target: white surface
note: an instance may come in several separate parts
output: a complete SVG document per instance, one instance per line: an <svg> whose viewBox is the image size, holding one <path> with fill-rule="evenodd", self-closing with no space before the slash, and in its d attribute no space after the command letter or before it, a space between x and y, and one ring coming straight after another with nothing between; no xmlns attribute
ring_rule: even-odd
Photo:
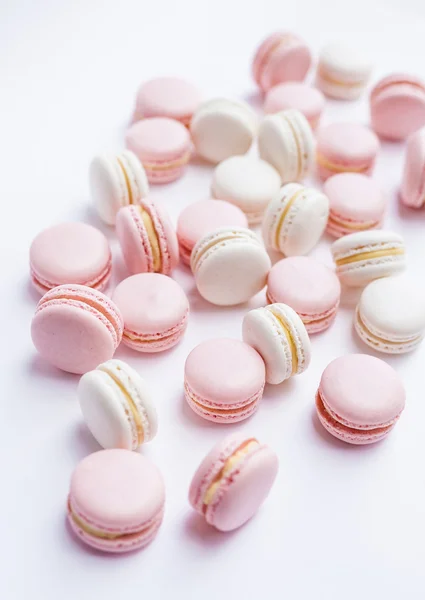
<svg viewBox="0 0 425 600"><path fill-rule="evenodd" d="M389 440L373 447L353 448L330 438L313 417L314 395L322 370L336 355L365 350L352 335L352 310L346 297L333 329L313 339L313 357L308 372L280 386L268 389L257 416L235 428L252 433L276 449L281 461L280 475L269 499L253 521L229 536L210 530L192 512L187 501L188 482L205 452L230 429L198 420L182 403L182 383L184 358L195 344L214 335L240 336L242 317L248 307L218 309L199 299L189 273L181 268L175 275L191 296L192 316L184 342L169 354L145 357L121 348L117 356L130 362L156 388L160 423L158 436L143 452L157 463L164 473L168 496L165 521L156 541L145 551L126 556L101 556L80 546L65 527L64 515L70 473L78 460L99 447L82 424L76 394L77 378L53 370L36 357L29 335L29 326L37 298L28 288L28 246L39 229L65 219L82 219L101 226L89 206L87 171L92 156L99 151L119 151L139 82L158 74L181 75L199 83L206 96L235 95L259 102L249 74L250 59L259 39L279 25L293 28L309 40L315 50L331 39L362 44L378 66L373 77L404 67L425 76L422 48L424 25L413 11L413 0L405 16L393 15L377 3L287 2L264 0L257 2L166 2L24 0L0 4L0 108L2 307L2 364L0 426L2 433L2 494L1 597L8 600L41 599L203 598L269 598L347 600L384 598L388 600L424 599L425 478L423 460L425 449L423 375L425 344L414 354L385 359L403 375L407 390L407 408ZM395 198L402 167L402 146L386 144L375 173L391 200L386 225L404 234L409 252L409 269L423 280L425 213L400 210ZM183 180L152 192L176 218L182 206L208 195L212 167L195 164ZM366 104L327 104L324 121L351 119L367 120ZM330 262L328 239L313 254ZM116 262L116 275L123 276L123 266Z"/></svg>

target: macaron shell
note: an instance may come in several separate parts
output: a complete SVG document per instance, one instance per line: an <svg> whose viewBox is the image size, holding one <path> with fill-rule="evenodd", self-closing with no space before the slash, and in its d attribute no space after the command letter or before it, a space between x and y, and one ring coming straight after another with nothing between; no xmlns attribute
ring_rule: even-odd
<svg viewBox="0 0 425 600"><path fill-rule="evenodd" d="M357 48L353 48L349 47L344 44L333 43L324 47L320 53L318 69L316 79L317 86L329 97L344 100L354 100L360 97L366 85L372 70L372 66L369 60L359 52Z"/></svg>
<svg viewBox="0 0 425 600"><path fill-rule="evenodd" d="M410 136L407 142L404 167L403 176L401 187L401 196L403 203L407 206L415 208L420 208L425 202L425 129L423 129Z"/></svg>
<svg viewBox="0 0 425 600"><path fill-rule="evenodd" d="M293 109L299 110L306 118L309 122L310 126L314 128L317 124L325 104L324 96L319 90L301 82L288 81L275 86L269 90L266 96L264 104L264 112L267 114L273 114L284 110Z"/></svg>
<svg viewBox="0 0 425 600"><path fill-rule="evenodd" d="M95 157L91 163L89 173L90 188L95 207L101 219L109 225L114 225L116 214L121 207L129 203L128 192L124 173L115 157L104 155Z"/></svg>
<svg viewBox="0 0 425 600"><path fill-rule="evenodd" d="M156 118L144 119L134 124L127 130L126 137L126 145L142 162L159 161L172 161L181 157L189 151L190 141L189 135L186 128L180 123L172 119L166 118L158 117Z"/></svg>
<svg viewBox="0 0 425 600"><path fill-rule="evenodd" d="M158 236L162 257L162 264L161 273L169 276L179 262L179 246L176 231L172 222L167 212L162 206L150 203L146 208L151 216Z"/></svg>
<svg viewBox="0 0 425 600"><path fill-rule="evenodd" d="M146 273L152 269L151 260L145 249L144 241L146 238L146 233L138 228L137 223L133 215L132 210L127 210L123 208L117 213L116 224L116 232L124 258L125 263L130 273Z"/></svg>
<svg viewBox="0 0 425 600"><path fill-rule="evenodd" d="M201 101L201 97L197 88L189 82L175 77L159 77L143 83L140 87L137 96L136 105L133 120L136 121L144 118L161 117L165 117L178 120L187 126L189 120Z"/></svg>
<svg viewBox="0 0 425 600"><path fill-rule="evenodd" d="M285 81L302 81L310 68L312 60L311 52L302 40L293 34L281 32L271 35L260 47L254 60L254 72L257 82L263 91L267 91L274 86Z"/></svg>

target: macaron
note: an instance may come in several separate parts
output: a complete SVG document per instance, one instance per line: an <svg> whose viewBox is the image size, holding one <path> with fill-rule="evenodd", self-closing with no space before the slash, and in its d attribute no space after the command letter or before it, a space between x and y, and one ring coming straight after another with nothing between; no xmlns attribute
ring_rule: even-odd
<svg viewBox="0 0 425 600"><path fill-rule="evenodd" d="M146 383L136 371L123 361L112 359L101 364L81 377L78 387L78 398L84 419L89 429L102 448L121 448L129 450L136 450L143 444L152 440L156 436L158 425L157 416L151 393Z"/></svg>
<svg viewBox="0 0 425 600"><path fill-rule="evenodd" d="M307 188L297 183L289 183L282 187L278 194L271 201L265 213L262 228L263 238L267 247L278 251L287 256L307 254L318 242L326 227L329 211L329 200L322 192L312 188Z"/></svg>
<svg viewBox="0 0 425 600"><path fill-rule="evenodd" d="M409 137L407 141L400 198L403 204L409 207L416 208L421 208L425 203L425 127Z"/></svg>
<svg viewBox="0 0 425 600"><path fill-rule="evenodd" d="M169 183L176 180L182 176L191 156L191 145L190 136L186 127L178 121L164 117L155 117L136 122L126 132L126 145L139 159L143 165L149 182L155 184Z"/></svg>
<svg viewBox="0 0 425 600"><path fill-rule="evenodd" d="M209 421L227 424L241 421L251 416L257 409L262 398L265 382L265 367L262 358L252 347L240 341L227 338L217 338L202 342L191 351L186 360L184 371L184 385L186 401L197 415Z"/></svg>
<svg viewBox="0 0 425 600"><path fill-rule="evenodd" d="M330 210L327 228L328 233L336 238L359 231L374 229L380 227L385 213L386 205L386 199L380 186L371 178L363 174L346 172L334 175L325 182L323 190L329 201Z"/></svg>
<svg viewBox="0 0 425 600"><path fill-rule="evenodd" d="M124 328L122 342L127 346L139 352L154 353L170 349L180 341L187 327L189 312L189 303L186 295L178 283L169 277L156 273L144 273L131 276L119 283L114 292L112 298L122 314L124 322Z"/></svg>
<svg viewBox="0 0 425 600"><path fill-rule="evenodd" d="M111 252L107 238L97 229L84 223L70 222L56 225L42 231L34 239L30 248L30 265L31 281L39 293L43 294L57 286L68 283L74 283L100 290L104 290L110 279L112 268Z"/></svg>
<svg viewBox="0 0 425 600"><path fill-rule="evenodd" d="M264 112L267 114L272 114L286 110L294 109L300 111L308 121L312 129L316 129L325 105L325 100L323 95L318 89L314 88L307 84L295 81L288 81L275 86L268 91L264 103Z"/></svg>
<svg viewBox="0 0 425 600"><path fill-rule="evenodd" d="M114 225L117 212L121 207L139 203L140 199L146 197L150 189L145 171L140 161L131 151L127 150L117 155L100 155L95 157L90 166L89 175L91 194L95 207L100 218L108 225Z"/></svg>
<svg viewBox="0 0 425 600"><path fill-rule="evenodd" d="M109 449L96 452L85 457L77 466L72 474L67 507L68 519L71 529L82 542L98 550L116 553L125 552L143 548L155 538L163 519L165 499L165 492L163 479L156 466L148 459L140 454L123 449Z"/></svg>
<svg viewBox="0 0 425 600"><path fill-rule="evenodd" d="M123 321L119 310L113 302L101 292L85 286L69 284L56 287L45 294L40 300L31 324L31 334L34 345L41 356L52 365L60 369L71 373L82 374L93 369L98 365L110 359L121 341L123 329Z"/></svg>
<svg viewBox="0 0 425 600"><path fill-rule="evenodd" d="M403 383L396 371L385 362L373 356L362 354L348 354L332 361L323 372L316 397L316 408L320 422L331 435L345 442L357 445L362 445L377 442L386 437L395 426L405 406L405 391Z"/></svg>
<svg viewBox="0 0 425 600"><path fill-rule="evenodd" d="M141 200L141 204L124 207L118 212L116 222L116 232L126 266L132 274L150 272L156 272L169 275L178 263L179 255L177 236L169 217L165 210L149 201Z"/></svg>
<svg viewBox="0 0 425 600"><path fill-rule="evenodd" d="M317 163L319 176L324 180L335 174L345 172L360 173L368 176L372 173L380 146L378 138L373 131L358 123L341 122L331 124L319 129L317 139Z"/></svg>
<svg viewBox="0 0 425 600"><path fill-rule="evenodd" d="M218 163L233 155L245 154L250 148L257 130L257 118L255 113L248 104L240 101L218 98L203 103L194 114L190 126L192 141L199 156L212 163Z"/></svg>
<svg viewBox="0 0 425 600"><path fill-rule="evenodd" d="M224 200L208 199L204 199L190 204L183 209L179 216L177 224L177 234L181 259L184 264L190 266L190 260L192 251L197 242L203 237L218 228L225 227L239 227L248 228L248 223L247 218L240 208Z"/></svg>
<svg viewBox="0 0 425 600"><path fill-rule="evenodd" d="M270 163L279 173L283 183L303 180L310 172L314 163L314 149L315 145L312 130L307 120L301 112L296 110L289 110L266 116L260 124L258 135L258 145L260 157Z"/></svg>
<svg viewBox="0 0 425 600"><path fill-rule="evenodd" d="M295 256L278 261L272 268L269 274L267 285L267 299L270 304L283 303L295 310L302 320L309 334L318 333L328 328L334 320L340 303L341 288L339 280L334 271L322 263L310 257Z"/></svg>
<svg viewBox="0 0 425 600"><path fill-rule="evenodd" d="M423 288L418 286L416 282L404 276L382 278L372 282L363 290L356 311L354 324L357 333L364 343L376 350L388 354L400 354L408 352L414 349L422 342L425 328L425 292Z"/></svg>
<svg viewBox="0 0 425 600"><path fill-rule="evenodd" d="M245 155L246 156L233 156L220 163L214 171L211 189L212 196L229 202L240 208L246 215L250 225L261 223L266 207L275 194L279 191L281 184L280 175L268 162L254 157Z"/></svg>
<svg viewBox="0 0 425 600"><path fill-rule="evenodd" d="M405 269L406 264L404 240L398 233L381 230L371 230L366 232L357 232L343 237L332 244L331 249L336 268L336 272L341 282L345 285L353 287L362 287L376 279L393 275Z"/></svg>
<svg viewBox="0 0 425 600"><path fill-rule="evenodd" d="M143 83L138 89L133 117L133 121L135 122L145 118L165 117L179 121L188 128L193 114L201 102L201 95L196 86L185 80L174 77L158 77Z"/></svg>
<svg viewBox="0 0 425 600"><path fill-rule="evenodd" d="M218 229L200 239L193 249L191 257L191 268L194 275L197 288L202 297L213 304L224 306L236 305L247 301L265 287L268 273L271 267L270 258L256 235L248 229L234 227Z"/></svg>
<svg viewBox="0 0 425 600"><path fill-rule="evenodd" d="M211 525L221 531L232 531L245 524L257 511L266 499L272 487L278 472L278 458L275 452L266 445L259 442L256 438L238 433L227 437L215 445L200 464L191 482L189 493L189 501L192 507Z"/></svg>
<svg viewBox="0 0 425 600"><path fill-rule="evenodd" d="M425 126L425 83L421 78L401 73L387 76L375 85L370 96L371 126L379 136L390 140L399 141L403 140L416 131Z"/></svg>
<svg viewBox="0 0 425 600"><path fill-rule="evenodd" d="M261 43L254 56L252 67L253 78L262 91L266 92L275 85L287 81L303 81L310 68L312 61L311 51L304 41L298 36L292 33L279 31L271 34Z"/></svg>
<svg viewBox="0 0 425 600"><path fill-rule="evenodd" d="M344 100L354 100L360 97L368 82L372 71L372 65L369 59L358 50L340 43L332 43L323 48L320 54L316 77L316 85L323 93L332 98Z"/></svg>

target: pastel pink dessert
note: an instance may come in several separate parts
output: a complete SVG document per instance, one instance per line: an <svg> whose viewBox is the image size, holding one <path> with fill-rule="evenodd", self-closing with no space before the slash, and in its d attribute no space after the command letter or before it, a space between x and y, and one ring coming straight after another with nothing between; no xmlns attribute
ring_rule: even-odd
<svg viewBox="0 0 425 600"><path fill-rule="evenodd" d="M372 127L380 137L396 141L403 140L421 128L425 125L425 82L417 77L402 73L390 75L381 80L372 90L370 98L371 121Z"/></svg>
<svg viewBox="0 0 425 600"><path fill-rule="evenodd" d="M131 276L120 283L116 288L113 294L113 300L121 312L124 322L123 343L134 350L141 352L155 353L169 349L178 343L186 330L189 312L189 303L185 293L178 283L169 277L155 273L144 273Z"/></svg>
<svg viewBox="0 0 425 600"><path fill-rule="evenodd" d="M112 264L110 247L106 238L98 229L84 223L70 222L53 226L39 233L33 241L30 248L30 268L32 282L37 290L42 294L59 285L70 283L82 284L95 289L104 290L111 276Z"/></svg>
<svg viewBox="0 0 425 600"><path fill-rule="evenodd" d="M149 544L157 534L163 519L165 499L165 490L162 477L156 466L145 457L135 452L123 449L107 449L89 455L78 464L72 475L67 507L68 519L70 526L79 539L86 544L100 551L119 553L140 549Z"/></svg>
<svg viewBox="0 0 425 600"><path fill-rule="evenodd" d="M274 86L285 81L303 81L312 63L312 58L310 50L306 44L301 38L294 34L286 32L277 32L268 36L260 45L254 57L253 61L252 70L254 79L262 91L266 92Z"/></svg>
<svg viewBox="0 0 425 600"><path fill-rule="evenodd" d="M144 118L165 117L179 121L188 128L193 114L196 110L201 102L201 96L197 88L189 82L175 77L159 77L143 83L138 90L133 117L134 122L138 121Z"/></svg>
<svg viewBox="0 0 425 600"><path fill-rule="evenodd" d="M388 435L397 422L405 406L405 392L403 384L397 372L385 362L372 356L363 354L348 354L332 361L323 372L316 398L316 406L319 419L327 431L339 439L348 443L360 445L378 442Z"/></svg>
<svg viewBox="0 0 425 600"><path fill-rule="evenodd" d="M141 160L149 182L155 184L169 183L181 177L191 156L191 144L189 132L183 124L175 120L163 117L144 119L134 124L126 132L126 146Z"/></svg>
<svg viewBox="0 0 425 600"><path fill-rule="evenodd" d="M301 318L309 334L321 332L331 325L337 313L340 301L341 288L339 280L334 271L313 258L302 256L295 256L278 261L272 268L269 274L267 288L267 297L269 304L283 303L291 307Z"/></svg>
<svg viewBox="0 0 425 600"><path fill-rule="evenodd" d="M421 208L425 203L425 127L409 137L407 143L403 175L401 187L401 200L406 206L414 208Z"/></svg>
<svg viewBox="0 0 425 600"><path fill-rule="evenodd" d="M207 523L224 532L233 530L245 524L257 511L269 494L278 472L278 459L276 454L267 446L259 442L256 438L247 436L239 433L229 436L214 446L199 466L191 482L189 493L189 501L193 508L204 517Z"/></svg>
<svg viewBox="0 0 425 600"><path fill-rule="evenodd" d="M318 124L325 105L325 98L321 91L302 82L288 81L275 86L268 91L264 103L264 113L271 114L291 109L295 109L301 112L308 121L313 130Z"/></svg>
<svg viewBox="0 0 425 600"><path fill-rule="evenodd" d="M70 373L83 374L95 368L112 357L121 340L123 331L123 321L119 310L109 298L100 292L85 286L68 284L56 287L45 294L40 300L31 324L31 334L34 345L42 357L56 367Z"/></svg>
<svg viewBox="0 0 425 600"><path fill-rule="evenodd" d="M179 253L177 237L173 226L166 211L150 202L141 199L139 205L131 205L120 209L116 218L116 232L127 268L132 274L150 272L156 272L169 275L179 262Z"/></svg>
<svg viewBox="0 0 425 600"><path fill-rule="evenodd" d="M359 173L368 175L372 173L380 146L379 141L374 132L359 123L334 123L319 129L317 139L317 163L319 176L324 180L337 173L346 172Z"/></svg>
<svg viewBox="0 0 425 600"><path fill-rule="evenodd" d="M357 173L340 173L329 178L325 183L323 190L329 201L330 210L327 228L328 233L337 238L359 231L364 231L380 227L385 213L386 199L379 185L370 177Z"/></svg>
<svg viewBox="0 0 425 600"><path fill-rule="evenodd" d="M203 237L216 229L223 227L248 227L247 218L240 208L224 200L206 199L188 205L180 214L177 225L177 234L182 262L190 267L190 260L192 251L197 242Z"/></svg>
<svg viewBox="0 0 425 600"><path fill-rule="evenodd" d="M218 338L205 341L194 348L187 358L185 365L185 378L184 383L186 400L195 413L207 420L219 423L234 423L250 417L257 409L262 398L265 382L265 366L261 357L251 346L240 341L227 338Z"/></svg>

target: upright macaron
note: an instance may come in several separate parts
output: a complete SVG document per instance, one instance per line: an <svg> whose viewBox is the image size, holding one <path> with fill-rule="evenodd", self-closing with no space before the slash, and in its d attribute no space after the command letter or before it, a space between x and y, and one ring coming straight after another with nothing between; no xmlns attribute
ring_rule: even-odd
<svg viewBox="0 0 425 600"><path fill-rule="evenodd" d="M377 442L386 437L395 426L405 406L405 392L403 383L395 370L382 360L365 354L348 354L332 361L323 372L316 397L316 408L320 422L331 435L345 442L357 445L362 445Z"/></svg>
<svg viewBox="0 0 425 600"><path fill-rule="evenodd" d="M189 492L189 501L193 508L211 525L221 531L231 531L245 524L257 511L267 497L272 487L278 472L278 458L274 451L253 437L238 433L230 435L215 445L201 463L192 479Z"/></svg>
<svg viewBox="0 0 425 600"><path fill-rule="evenodd" d="M97 229L84 223L74 222L69 222L56 225L42 231L34 239L30 248L30 269L32 284L42 294L59 285L70 283L80 284L94 289L103 290L107 285L111 275L112 267L111 251L107 240L103 233Z"/></svg>
<svg viewBox="0 0 425 600"><path fill-rule="evenodd" d="M194 146L199 156L212 163L218 163L233 155L245 154L250 148L257 130L257 119L256 115L249 105L240 101L219 98L207 101L200 106L193 116L190 126L190 130Z"/></svg>
<svg viewBox="0 0 425 600"><path fill-rule="evenodd" d="M298 35L288 32L283 32L279 31L271 34L264 39L258 48L253 59L252 68L253 78L262 91L266 92L275 85L287 81L303 81L310 68L312 61L311 51L307 45Z"/></svg>
<svg viewBox="0 0 425 600"><path fill-rule="evenodd" d="M365 56L358 49L346 46L345 44L333 43L324 47L320 54L316 77L316 84L328 97L344 100L354 100L360 97L368 82L372 71L372 65L369 59Z"/></svg>
<svg viewBox="0 0 425 600"><path fill-rule="evenodd" d="M315 145L312 130L307 120L302 113L296 110L289 110L266 116L259 127L258 140L258 147L261 158L270 163L279 173L283 183L289 182L302 181L310 172L314 163L314 149Z"/></svg>
<svg viewBox="0 0 425 600"><path fill-rule="evenodd" d="M294 109L300 111L308 121L312 129L316 129L325 105L325 100L321 91L302 82L292 81L288 81L275 86L268 91L264 103L264 112L267 114L272 114L286 110Z"/></svg>
<svg viewBox="0 0 425 600"><path fill-rule="evenodd" d="M121 340L123 329L123 321L119 310L113 302L101 292L85 286L69 284L56 287L45 294L40 300L31 324L31 334L34 345L42 357L55 367L71 373L82 374L93 369L101 363L111 359Z"/></svg>
<svg viewBox="0 0 425 600"><path fill-rule="evenodd" d="M101 219L109 225L114 225L117 212L121 207L134 204L139 204L141 198L145 198L149 191L149 185L145 171L139 159L131 151L127 150L117 155L100 155L95 157L90 165L89 178L92 198L96 209Z"/></svg>
<svg viewBox="0 0 425 600"><path fill-rule="evenodd" d="M400 195L402 203L406 206L414 208L421 208L425 203L425 127L419 131L411 135L407 141Z"/></svg>
<svg viewBox="0 0 425 600"><path fill-rule="evenodd" d="M178 263L179 257L177 235L168 215L164 209L146 200L141 200L140 204L124 207L118 212L116 222L116 232L127 268L133 274L137 273L154 272L169 275Z"/></svg>
<svg viewBox="0 0 425 600"><path fill-rule="evenodd" d="M262 359L258 353L250 346L241 341L228 338L218 338L205 341L194 348L186 359L184 374L184 385L186 401L195 413L202 418L218 423L233 423L241 421L251 416L257 409L262 398L265 382L265 367Z"/></svg>
<svg viewBox="0 0 425 600"><path fill-rule="evenodd" d="M183 175L186 166L190 159L191 153L191 145L190 136L186 127L178 121L164 117L154 117L134 123L126 132L126 145L139 159L143 165L149 182L154 184L169 183L177 179Z"/></svg>
<svg viewBox="0 0 425 600"><path fill-rule="evenodd" d="M84 419L93 436L103 448L121 448L129 450L136 450L143 444L152 440L157 433L158 421L155 406L148 385L136 371L123 361L112 359L99 365L93 370L83 375L78 386L78 398Z"/></svg>
<svg viewBox="0 0 425 600"><path fill-rule="evenodd" d="M122 449L109 449L90 454L79 463L72 474L67 506L68 519L71 529L82 542L98 550L119 553L143 548L155 538L163 519L165 499L165 489L163 479L158 469L150 460L138 453Z"/></svg>

